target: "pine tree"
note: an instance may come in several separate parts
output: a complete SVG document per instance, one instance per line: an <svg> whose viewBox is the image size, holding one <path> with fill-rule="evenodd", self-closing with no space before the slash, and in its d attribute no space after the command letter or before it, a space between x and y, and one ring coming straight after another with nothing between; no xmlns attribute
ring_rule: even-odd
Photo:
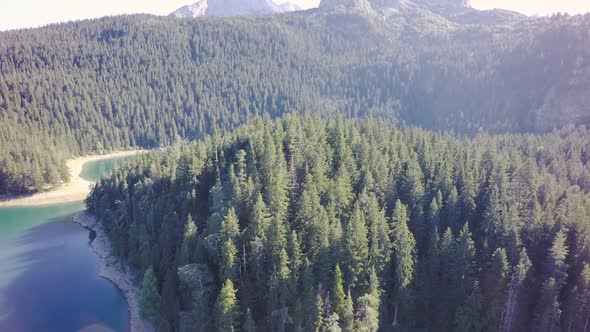
<svg viewBox="0 0 590 332"><path fill-rule="evenodd" d="M415 252L415 247L416 243L413 236L408 227L407 222L408 220L406 207L398 200L396 203L394 211L394 220L392 232L393 259L394 269L394 289L392 294L394 309L392 326L397 326L400 322L404 322L404 318L400 316L399 308L403 303L407 303L411 296L410 284L412 283L414 276Z"/></svg>
<svg viewBox="0 0 590 332"><path fill-rule="evenodd" d="M331 297L331 310L336 313L340 317L344 317L346 308L346 294L344 293L343 282L343 278L341 270L339 266L340 265L336 265L334 272L334 277L332 283L332 288L330 293Z"/></svg>
<svg viewBox="0 0 590 332"><path fill-rule="evenodd" d="M214 320L216 329L221 332L229 332L236 331L239 317L239 310L236 297L236 291L231 280L227 279L222 287L215 303Z"/></svg>
<svg viewBox="0 0 590 332"><path fill-rule="evenodd" d="M249 224L246 231L246 242L248 243L250 250L250 271L253 271L253 274L258 284L262 284L263 280L263 276L265 256L265 252L267 240L267 235L270 222L269 214L261 194L259 194L252 208Z"/></svg>
<svg viewBox="0 0 590 332"><path fill-rule="evenodd" d="M482 299L479 290L476 284L471 295L466 299L465 303L458 308L455 317L455 331L462 332L479 332L483 330L482 315Z"/></svg>
<svg viewBox="0 0 590 332"><path fill-rule="evenodd" d="M379 283L374 269L371 269L369 280L369 291L358 299L357 323L356 330L360 331L375 332L378 330L379 326L380 294Z"/></svg>
<svg viewBox="0 0 590 332"><path fill-rule="evenodd" d="M315 280L311 266L309 261L306 258L303 265L302 278L302 292L304 316L304 331L315 331L316 327L321 323L321 307L317 308L317 294L315 288Z"/></svg>
<svg viewBox="0 0 590 332"><path fill-rule="evenodd" d="M565 232L561 231L556 234L553 244L550 248L546 263L547 276L554 278L556 283L557 283L557 287L561 287L565 281L567 277L567 271L566 258L568 254L568 248L566 242Z"/></svg>
<svg viewBox="0 0 590 332"><path fill-rule="evenodd" d="M459 295L462 301L470 292L471 286L474 282L474 276L476 268L475 263L476 254L471 232L467 223L466 222L457 238L456 251L455 279L460 280Z"/></svg>
<svg viewBox="0 0 590 332"><path fill-rule="evenodd" d="M236 242L240 232L239 231L238 219L233 208L230 208L222 222L220 232L220 239L221 243L220 254L220 274L223 281L228 279L235 283L238 279L238 260L237 256L238 252Z"/></svg>
<svg viewBox="0 0 590 332"><path fill-rule="evenodd" d="M299 279L301 273L301 269L303 254L301 251L301 247L299 243L297 232L293 230L289 239L288 248L289 270L291 271L290 276L290 287L293 292L296 292L298 287Z"/></svg>
<svg viewBox="0 0 590 332"><path fill-rule="evenodd" d="M346 225L344 254L346 259L346 284L354 289L363 285L363 281L367 279L367 266L369 253L368 248L367 230L364 215L358 204L356 204L352 215Z"/></svg>
<svg viewBox="0 0 590 332"><path fill-rule="evenodd" d="M521 308L524 307L522 299L523 298L524 284L532 264L529 259L525 249L523 248L520 252L518 261L513 271L511 280L509 285L507 298L504 307L500 324L500 332L511 332L513 327L517 329L524 325L521 318L520 322L517 317L522 316L522 312Z"/></svg>
<svg viewBox="0 0 590 332"><path fill-rule="evenodd" d="M341 319L343 330L348 332L354 330L355 323L354 316L354 305L352 297L350 290L349 290L347 294L346 299L343 315Z"/></svg>
<svg viewBox="0 0 590 332"><path fill-rule="evenodd" d="M367 194L363 194L360 199L363 204L363 211L364 211L369 233L369 261L376 269L378 275L381 275L390 259L391 244L388 224L384 209L380 209L378 201L374 193Z"/></svg>
<svg viewBox="0 0 590 332"><path fill-rule="evenodd" d="M416 317L423 320L430 326L436 316L437 308L440 304L441 300L437 300L441 293L441 285L440 274L441 270L440 249L440 239L438 233L438 228L436 224L432 224L428 236L425 252L421 261L422 265L421 272L422 270L420 286L423 289L418 297L424 304L423 309L426 314Z"/></svg>
<svg viewBox="0 0 590 332"><path fill-rule="evenodd" d="M317 331L317 332L321 331L322 327L324 324L326 311L325 308L325 302L320 293L321 292L317 292L315 299L315 304L312 308L314 314L315 324L313 327L313 331Z"/></svg>
<svg viewBox="0 0 590 332"><path fill-rule="evenodd" d="M498 330L502 321L502 313L506 300L508 288L508 281L510 269L507 257L506 250L502 248L497 248L492 257L492 262L490 270L489 283L488 291L489 291L488 301L486 306L487 312L487 321L491 330Z"/></svg>
<svg viewBox="0 0 590 332"><path fill-rule="evenodd" d="M555 236L553 243L549 251L545 264L547 278L543 284L540 297L540 301L538 301L534 326L541 331L554 331L559 328L562 312L561 305L559 301L559 295L567 277L567 270L566 259L568 252L565 233L560 230Z"/></svg>
<svg viewBox="0 0 590 332"><path fill-rule="evenodd" d="M191 215L189 214L186 221L184 230L182 244L180 252L180 259L181 265L185 265L190 263L194 260L197 243L197 227L193 220Z"/></svg>
<svg viewBox="0 0 590 332"><path fill-rule="evenodd" d="M398 182L397 192L399 195L399 199L407 208L410 215L411 224L410 226L414 234L418 228L418 226L422 220L424 192L424 187L423 183L424 175L420 166L414 158L410 158L402 167L401 177ZM417 233L418 238L422 236Z"/></svg>
<svg viewBox="0 0 590 332"><path fill-rule="evenodd" d="M311 259L315 260L318 255L328 246L329 226L329 221L325 210L322 206L317 188L310 175L307 175L304 191L302 192L296 216L296 226L302 236L302 244L305 251L309 254Z"/></svg>
<svg viewBox="0 0 590 332"><path fill-rule="evenodd" d="M140 291L139 300L140 313L142 318L154 323L156 322L159 316L160 312L160 304L161 298L158 289L157 280L153 268L150 267L145 273L144 276L142 286Z"/></svg>
<svg viewBox="0 0 590 332"><path fill-rule="evenodd" d="M288 285L291 272L289 269L290 264L286 246L287 246L287 233L286 224L279 219L275 219L270 226L268 232L267 254L269 266L268 303L271 314L275 310L284 308L289 295L288 292Z"/></svg>
<svg viewBox="0 0 590 332"><path fill-rule="evenodd" d="M238 282L238 267L237 256L238 252L234 242L229 239L223 242L221 246L220 271L220 276L224 279L228 279L234 282Z"/></svg>
<svg viewBox="0 0 590 332"><path fill-rule="evenodd" d="M327 317L323 322L321 330L323 332L342 332L342 330L339 324L340 317L335 313L333 313Z"/></svg>

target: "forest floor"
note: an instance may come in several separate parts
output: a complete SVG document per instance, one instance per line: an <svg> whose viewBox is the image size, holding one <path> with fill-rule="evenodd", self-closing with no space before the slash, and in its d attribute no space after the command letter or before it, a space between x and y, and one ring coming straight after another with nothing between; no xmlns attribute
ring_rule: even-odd
<svg viewBox="0 0 590 332"><path fill-rule="evenodd" d="M130 332L151 332L155 330L151 324L141 319L139 307L139 291L140 277L130 266L113 255L110 242L100 222L93 216L85 211L77 213L74 217L74 221L84 227L94 232L96 236L91 242L93 250L99 259L98 268L98 275L110 281L120 289L124 296L128 304L130 321Z"/></svg>
<svg viewBox="0 0 590 332"><path fill-rule="evenodd" d="M18 207L41 206L55 204L75 202L84 200L90 192L90 187L92 183L80 177L80 175L84 163L97 160L136 155L146 151L140 150L134 150L130 151L124 151L101 155L86 156L73 159L67 161L67 165L70 171L70 181L69 181L47 191L36 193L32 195L15 197L6 197L0 200L0 207Z"/></svg>

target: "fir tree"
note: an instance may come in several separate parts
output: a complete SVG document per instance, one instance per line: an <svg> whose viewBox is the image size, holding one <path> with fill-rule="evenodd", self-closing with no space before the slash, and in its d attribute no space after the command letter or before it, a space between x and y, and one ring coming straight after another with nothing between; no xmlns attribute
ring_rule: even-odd
<svg viewBox="0 0 590 332"><path fill-rule="evenodd" d="M227 279L220 291L215 304L214 316L215 326L218 331L229 332L236 331L239 317L239 310L236 297L236 291L231 280Z"/></svg>
<svg viewBox="0 0 590 332"><path fill-rule="evenodd" d="M367 230L364 215L357 203L351 216L346 225L344 250L344 254L347 262L346 267L346 284L354 289L363 285L363 283L367 278L367 272L368 254L369 256L368 247Z"/></svg>
<svg viewBox="0 0 590 332"><path fill-rule="evenodd" d="M406 207L398 200L396 203L394 211L392 235L394 274L393 307L394 312L392 325L397 326L400 322L404 322L404 318L401 317L399 307L404 303L409 302L411 290L410 285L414 279L415 247L416 243L413 236L408 227L407 222L408 220Z"/></svg>
<svg viewBox="0 0 590 332"><path fill-rule="evenodd" d="M142 318L154 323L156 322L159 316L160 312L160 304L161 298L158 289L157 280L153 268L150 268L145 272L139 297L139 301L140 313Z"/></svg>

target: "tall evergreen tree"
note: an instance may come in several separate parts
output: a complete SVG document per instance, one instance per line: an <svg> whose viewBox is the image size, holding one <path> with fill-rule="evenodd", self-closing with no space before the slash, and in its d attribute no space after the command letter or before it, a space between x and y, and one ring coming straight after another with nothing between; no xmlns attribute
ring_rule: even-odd
<svg viewBox="0 0 590 332"><path fill-rule="evenodd" d="M407 223L408 221L406 206L398 200L395 205L393 221L392 238L394 273L394 288L392 292L393 312L393 321L392 326L396 326L399 324L412 324L408 319L401 316L400 306L405 303L411 302L411 286L414 276L414 270L416 249L415 248L416 243L413 236L408 227ZM407 308L404 312L408 312Z"/></svg>
<svg viewBox="0 0 590 332"><path fill-rule="evenodd" d="M343 284L343 276L341 271L339 265L336 265L334 272L334 277L332 282L332 286L330 294L331 296L331 307L332 311L336 313L340 317L345 317L346 305L346 295L344 291Z"/></svg>
<svg viewBox="0 0 590 332"><path fill-rule="evenodd" d="M353 289L363 286L368 274L367 266L369 254L367 230L364 214L360 209L359 205L356 204L352 214L346 225L345 229L344 256L346 260L346 284Z"/></svg>
<svg viewBox="0 0 590 332"><path fill-rule="evenodd" d="M153 323L157 322L160 312L160 301L161 299L158 288L157 281L153 268L150 268L145 272L139 297L139 304L141 317Z"/></svg>
<svg viewBox="0 0 590 332"><path fill-rule="evenodd" d="M239 317L239 309L236 297L236 291L231 280L227 279L221 289L216 301L214 315L215 326L218 331L229 332L236 331Z"/></svg>
<svg viewBox="0 0 590 332"><path fill-rule="evenodd" d="M479 332L483 330L483 316L482 299L477 284L473 291L467 298L464 304L461 305L457 310L455 317L455 331L464 332Z"/></svg>
<svg viewBox="0 0 590 332"><path fill-rule="evenodd" d="M379 283L374 269L371 269L369 280L368 291L358 299L357 319L356 320L357 325L356 330L359 331L376 332L379 327L379 313L381 292L378 285Z"/></svg>

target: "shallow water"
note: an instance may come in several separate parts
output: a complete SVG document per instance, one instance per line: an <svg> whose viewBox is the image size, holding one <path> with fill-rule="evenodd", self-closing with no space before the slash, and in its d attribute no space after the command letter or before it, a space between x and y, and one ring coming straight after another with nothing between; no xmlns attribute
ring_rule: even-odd
<svg viewBox="0 0 590 332"><path fill-rule="evenodd" d="M112 283L96 275L97 258L89 244L89 232L73 222L72 217L75 212L82 210L84 206L82 202L77 202L43 207L9 208L0 208L0 331L21 332L53 331L58 332L81 331L128 331L128 311L126 302L119 290ZM115 160L103 160L86 163L81 176L90 181L97 181L101 175L111 171L115 164L121 162L122 157Z"/></svg>

